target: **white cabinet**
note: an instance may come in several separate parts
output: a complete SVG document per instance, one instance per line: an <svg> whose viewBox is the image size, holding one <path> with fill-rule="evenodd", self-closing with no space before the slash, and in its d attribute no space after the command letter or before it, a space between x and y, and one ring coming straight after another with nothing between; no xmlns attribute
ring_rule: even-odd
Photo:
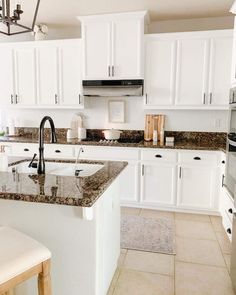
<svg viewBox="0 0 236 295"><path fill-rule="evenodd" d="M155 149L150 150L143 150L141 156L141 204L146 205L157 207L157 206L172 207L176 204L176 179L177 159L177 155L175 151L166 151Z"/></svg>
<svg viewBox="0 0 236 295"><path fill-rule="evenodd" d="M40 43L37 47L37 67L38 101L39 105L45 106L50 105L56 105L59 103L58 98L59 89L58 88L58 49L55 43Z"/></svg>
<svg viewBox="0 0 236 295"><path fill-rule="evenodd" d="M188 105L195 106L204 105L206 102L206 90L207 84L206 84L208 60L209 41L205 38L193 38L189 37L189 38L178 41L177 60L176 84L176 88L175 101L176 105L186 106Z"/></svg>
<svg viewBox="0 0 236 295"><path fill-rule="evenodd" d="M0 97L0 106L8 105L16 103L15 102L15 92L14 88L13 71L14 64L13 63L13 50L8 46L4 45L0 45L0 54L2 58L1 62L0 81L0 90L1 88Z"/></svg>
<svg viewBox="0 0 236 295"><path fill-rule="evenodd" d="M143 78L143 46L144 24L144 18L147 12L136 12L130 13L80 17L79 18L82 24L83 56L83 79L89 80L104 79L138 79Z"/></svg>
<svg viewBox="0 0 236 295"><path fill-rule="evenodd" d="M146 37L146 75L145 73L146 83L145 89L146 91L146 105L159 106L169 106L173 105L174 101L175 74L176 56L176 41L171 39L171 40L161 37L150 36Z"/></svg>
<svg viewBox="0 0 236 295"><path fill-rule="evenodd" d="M142 164L141 195L141 201L143 204L147 204L155 206L174 206L176 201L176 164L159 164L161 163L155 164L148 163L146 164Z"/></svg>
<svg viewBox="0 0 236 295"><path fill-rule="evenodd" d="M228 106L230 82L230 73L232 53L232 38L233 34L232 30L221 30L217 31L192 32L182 33L172 33L151 35L146 38L146 93L145 108L194 109L226 109Z"/></svg>
<svg viewBox="0 0 236 295"><path fill-rule="evenodd" d="M199 152L183 152L179 153L178 182L177 205L180 208L206 210L217 210L218 208L219 189L220 185L217 181L218 180L217 176L218 164L219 159L218 159L217 155L205 152Z"/></svg>
<svg viewBox="0 0 236 295"><path fill-rule="evenodd" d="M81 67L82 63L81 55L82 53L80 40L68 40L65 42L61 42L59 48L59 102L61 106L76 106L83 107L83 99L81 93L82 81L81 74L82 76L82 71Z"/></svg>
<svg viewBox="0 0 236 295"><path fill-rule="evenodd" d="M231 32L222 36L216 37L211 39L210 65L209 78L208 99L208 104L217 106L224 105L222 106L228 105L229 99L229 90L231 85L230 82L230 72L232 60L232 36Z"/></svg>
<svg viewBox="0 0 236 295"><path fill-rule="evenodd" d="M232 58L231 75L231 86L235 87L236 85L236 17L234 17L234 25L233 42L233 49Z"/></svg>

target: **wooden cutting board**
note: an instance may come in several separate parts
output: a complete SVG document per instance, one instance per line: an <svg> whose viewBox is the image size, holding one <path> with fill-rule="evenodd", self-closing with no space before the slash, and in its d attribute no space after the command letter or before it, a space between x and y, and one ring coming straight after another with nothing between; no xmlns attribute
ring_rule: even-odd
<svg viewBox="0 0 236 295"><path fill-rule="evenodd" d="M153 131L156 130L157 130L158 134L158 142L160 139L160 133L163 128L164 130L165 120L165 115L151 115L147 114L145 119L145 123L144 140L147 141L152 141L153 139Z"/></svg>

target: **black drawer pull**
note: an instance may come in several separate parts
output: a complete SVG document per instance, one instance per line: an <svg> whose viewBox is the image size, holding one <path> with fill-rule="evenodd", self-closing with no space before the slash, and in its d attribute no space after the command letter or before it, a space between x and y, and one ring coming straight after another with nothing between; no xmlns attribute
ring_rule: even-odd
<svg viewBox="0 0 236 295"><path fill-rule="evenodd" d="M232 233L230 228L228 228L227 231L228 234L231 234Z"/></svg>
<svg viewBox="0 0 236 295"><path fill-rule="evenodd" d="M201 158L199 157L194 157L194 160L201 160Z"/></svg>
<svg viewBox="0 0 236 295"><path fill-rule="evenodd" d="M231 214L233 214L233 209L231 208L227 211Z"/></svg>
<svg viewBox="0 0 236 295"><path fill-rule="evenodd" d="M225 162L226 161L222 160L222 164L225 164Z"/></svg>
<svg viewBox="0 0 236 295"><path fill-rule="evenodd" d="M157 158L162 158L162 155L158 154L154 156Z"/></svg>
<svg viewBox="0 0 236 295"><path fill-rule="evenodd" d="M55 150L55 153L61 153L61 151L59 150Z"/></svg>
<svg viewBox="0 0 236 295"><path fill-rule="evenodd" d="M27 152L30 150L27 148L25 148L24 151Z"/></svg>

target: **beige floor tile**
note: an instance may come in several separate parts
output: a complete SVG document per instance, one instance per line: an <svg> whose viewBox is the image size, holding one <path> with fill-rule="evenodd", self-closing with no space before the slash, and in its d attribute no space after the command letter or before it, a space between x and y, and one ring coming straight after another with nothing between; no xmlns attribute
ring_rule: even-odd
<svg viewBox="0 0 236 295"><path fill-rule="evenodd" d="M137 208L127 207L121 207L121 214L128 215L139 215L140 213L141 209Z"/></svg>
<svg viewBox="0 0 236 295"><path fill-rule="evenodd" d="M211 224L212 223L200 222L193 221L179 220L175 220L176 228L176 234L177 236L190 238L203 239L216 240L216 236Z"/></svg>
<svg viewBox="0 0 236 295"><path fill-rule="evenodd" d="M216 267L193 264L178 262L177 261L175 270L176 274L175 281L176 295L234 295L232 288L230 278L226 268L220 268Z"/></svg>
<svg viewBox="0 0 236 295"><path fill-rule="evenodd" d="M175 219L178 220L193 221L206 222L210 222L210 217L208 215L200 214L181 213L176 212L175 215Z"/></svg>
<svg viewBox="0 0 236 295"><path fill-rule="evenodd" d="M142 209L140 215L144 217L151 218L160 218L164 217L162 218L174 219L174 212L165 211L153 210L146 209Z"/></svg>
<svg viewBox="0 0 236 295"><path fill-rule="evenodd" d="M109 289L107 295L113 295L116 284L120 273L120 269L118 267L114 275Z"/></svg>
<svg viewBox="0 0 236 295"><path fill-rule="evenodd" d="M222 223L222 217L218 216L210 216L210 219L214 230L218 232L224 232L224 229Z"/></svg>
<svg viewBox="0 0 236 295"><path fill-rule="evenodd" d="M227 254L223 254L227 267L230 272L231 255Z"/></svg>
<svg viewBox="0 0 236 295"><path fill-rule="evenodd" d="M225 232L216 232L216 236L218 241L220 245L220 247L223 253L226 254L231 254L231 244L227 235Z"/></svg>
<svg viewBox="0 0 236 295"><path fill-rule="evenodd" d="M156 253L147 252L139 251L129 250L126 256L123 266L125 268L131 269L139 271L156 273L168 275L174 275L174 256L172 255L168 255Z"/></svg>
<svg viewBox="0 0 236 295"><path fill-rule="evenodd" d="M114 295L174 295L174 281L173 277L157 274L141 272L133 271L135 270L122 269L115 289Z"/></svg>
<svg viewBox="0 0 236 295"><path fill-rule="evenodd" d="M121 254L126 254L128 250L126 249L121 249Z"/></svg>
<svg viewBox="0 0 236 295"><path fill-rule="evenodd" d="M118 261L118 267L122 267L124 263L125 258L127 254L127 252L122 253L121 251Z"/></svg>
<svg viewBox="0 0 236 295"><path fill-rule="evenodd" d="M218 243L217 241L208 240L192 239L181 238L177 237L176 240L176 248L177 250L176 261L180 261L192 263L198 263L208 265L226 267L225 262Z"/></svg>

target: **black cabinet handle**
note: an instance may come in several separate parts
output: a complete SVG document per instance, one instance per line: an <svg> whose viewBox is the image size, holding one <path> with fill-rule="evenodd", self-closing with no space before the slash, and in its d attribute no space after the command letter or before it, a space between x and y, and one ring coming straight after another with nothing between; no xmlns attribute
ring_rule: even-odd
<svg viewBox="0 0 236 295"><path fill-rule="evenodd" d="M233 209L231 208L227 211L231 214L233 214Z"/></svg>
<svg viewBox="0 0 236 295"><path fill-rule="evenodd" d="M30 150L27 148L25 148L24 151L27 152Z"/></svg>
<svg viewBox="0 0 236 295"><path fill-rule="evenodd" d="M228 228L227 231L228 234L231 234L232 233L230 228Z"/></svg>
<svg viewBox="0 0 236 295"><path fill-rule="evenodd" d="M59 150L55 150L55 153L61 153L61 151Z"/></svg>
<svg viewBox="0 0 236 295"><path fill-rule="evenodd" d="M226 161L222 160L222 164L225 164L225 162Z"/></svg>
<svg viewBox="0 0 236 295"><path fill-rule="evenodd" d="M154 156L157 158L162 158L162 155L158 154Z"/></svg>
<svg viewBox="0 0 236 295"><path fill-rule="evenodd" d="M201 158L199 157L194 157L194 160L201 160Z"/></svg>

